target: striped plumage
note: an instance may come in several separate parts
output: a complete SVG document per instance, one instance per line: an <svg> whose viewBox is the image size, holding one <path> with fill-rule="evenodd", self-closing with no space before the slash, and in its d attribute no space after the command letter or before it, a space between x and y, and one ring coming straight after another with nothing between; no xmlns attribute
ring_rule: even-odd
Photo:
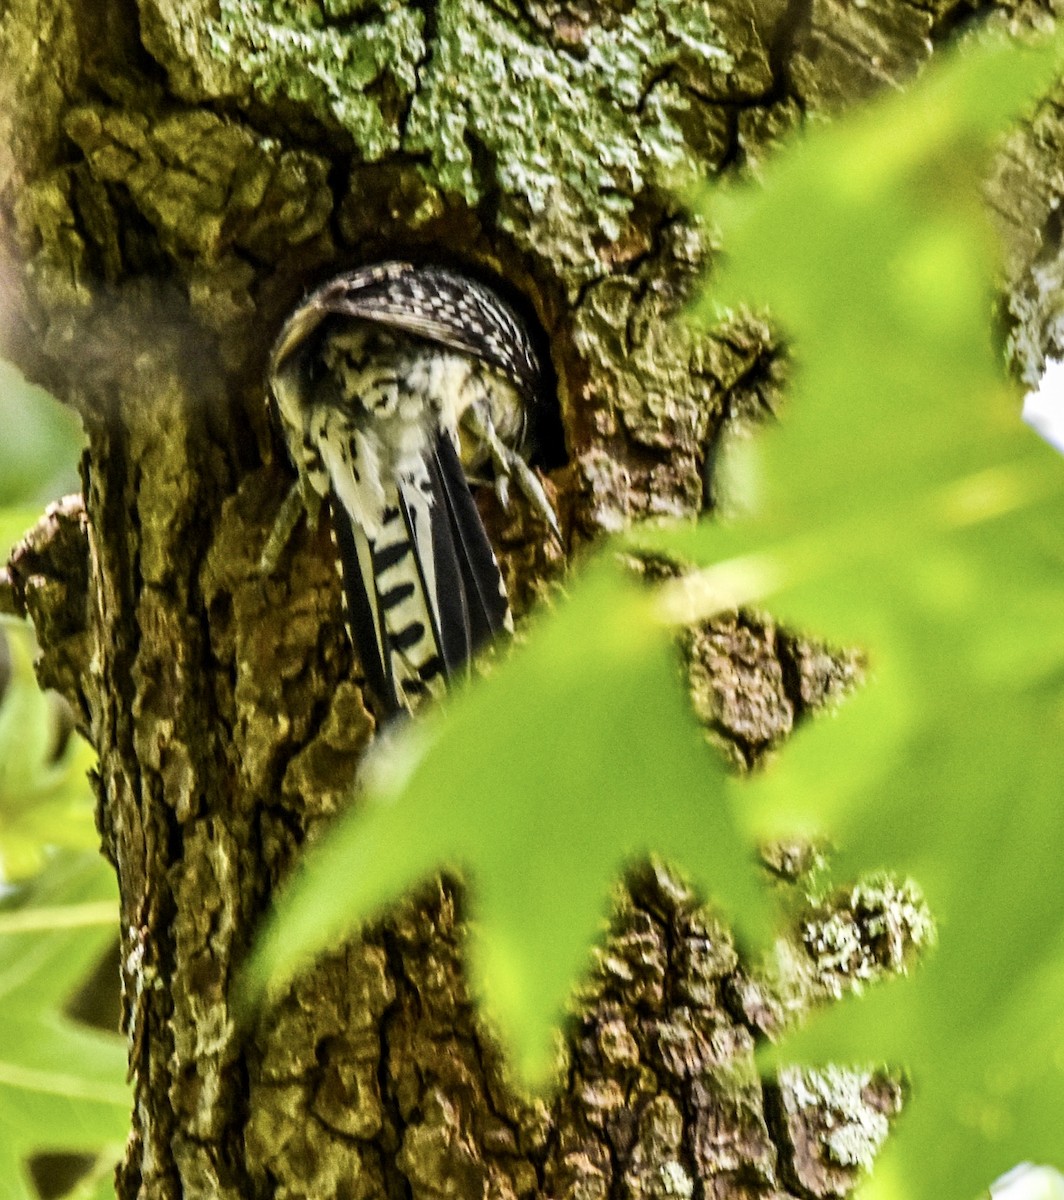
<svg viewBox="0 0 1064 1200"><path fill-rule="evenodd" d="M501 496L511 476L555 530L554 514L535 476L518 454L529 409L537 400L539 383L535 355L517 315L484 286L447 270L387 262L337 277L309 296L283 327L272 354L270 381L305 504L314 511L321 499L329 498L350 628L369 683L386 712L412 711L427 695L437 695L485 642L512 623L500 571L469 489L467 474L493 465Z"/></svg>

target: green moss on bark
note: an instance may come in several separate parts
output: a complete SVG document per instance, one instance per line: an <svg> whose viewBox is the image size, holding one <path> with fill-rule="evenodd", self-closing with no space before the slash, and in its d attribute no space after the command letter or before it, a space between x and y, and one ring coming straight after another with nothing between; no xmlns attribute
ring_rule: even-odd
<svg viewBox="0 0 1064 1200"><path fill-rule="evenodd" d="M411 114L404 144L408 149L428 155L440 187L474 205L496 191L501 197L500 225L531 243L544 220L550 228L563 213L573 225L612 241L619 237L636 195L672 171L695 168L681 121L688 106L683 80L706 80L729 70L733 63L707 6L683 0L639 0L611 27L589 28L576 51L533 36L526 22L504 17L496 7L473 0L445 0L439 7L436 37ZM597 262L567 263L595 273Z"/></svg>

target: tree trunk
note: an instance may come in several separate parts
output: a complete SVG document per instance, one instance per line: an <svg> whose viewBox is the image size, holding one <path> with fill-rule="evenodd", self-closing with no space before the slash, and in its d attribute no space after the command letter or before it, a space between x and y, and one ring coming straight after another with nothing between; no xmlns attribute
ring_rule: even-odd
<svg viewBox="0 0 1064 1200"><path fill-rule="evenodd" d="M618 901L613 933L570 1032L568 1075L549 1104L521 1098L469 999L462 965L461 890L444 878L316 967L249 1034L234 1025L229 988L269 897L312 835L339 809L375 724L343 626L328 530L301 528L274 575L262 575L257 560L291 475L265 403L264 359L282 319L310 284L363 261L408 256L490 272L538 323L555 372L568 461L549 475L570 551L642 515L691 516L706 505L706 457L723 420L774 409L785 372L769 328L750 318L704 339L674 320L703 264L703 243L668 188L675 179L754 165L809 111L827 112L913 75L970 5L777 0L572 0L291 3L287 0L9 0L0 15L0 188L5 353L80 412L88 432L83 501L53 512L13 570L15 602L35 617L44 651L41 678L69 696L99 754L99 829L121 885L123 1010L136 1092L132 1135L117 1184L121 1200L472 1198L841 1196L874 1153L899 1096L890 1079L842 1073L762 1084L752 1060L755 1042L779 1029L784 1010L839 992L847 975L897 967L897 949L874 940L869 913L886 914L909 943L920 917L909 893L886 883L848 894L835 916L851 938L845 967L831 966L813 910L775 980L739 961L728 933L661 869L637 871ZM852 673L852 663L764 624L734 619L696 631L690 640L697 700L745 763ZM997 184L1010 198L1016 280L1036 258L1059 279L1059 240L1042 241L1056 189L1046 129L1012 139ZM520 614L563 569L554 552L486 495L479 498ZM1025 282L1012 293L1016 356L1031 370L1053 329L1042 285ZM846 1159L823 1134L843 1122L862 1135L866 1149ZM781 878L799 875L804 852L778 848L772 862Z"/></svg>

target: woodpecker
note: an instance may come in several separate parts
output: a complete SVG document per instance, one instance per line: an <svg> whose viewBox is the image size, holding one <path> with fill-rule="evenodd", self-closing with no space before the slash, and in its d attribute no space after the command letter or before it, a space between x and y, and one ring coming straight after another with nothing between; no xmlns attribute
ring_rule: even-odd
<svg viewBox="0 0 1064 1200"><path fill-rule="evenodd" d="M442 695L450 678L467 669L471 657L496 634L514 627L502 576L469 487L489 472L505 508L512 480L560 541L555 511L522 453L542 397L542 376L528 332L513 309L487 287L448 269L387 261L336 276L309 295L289 317L274 344L269 365L269 386L298 479L263 553L263 566L273 565L302 508L315 520L323 500L328 502L351 637L374 695L389 715L413 712L428 697Z"/></svg>

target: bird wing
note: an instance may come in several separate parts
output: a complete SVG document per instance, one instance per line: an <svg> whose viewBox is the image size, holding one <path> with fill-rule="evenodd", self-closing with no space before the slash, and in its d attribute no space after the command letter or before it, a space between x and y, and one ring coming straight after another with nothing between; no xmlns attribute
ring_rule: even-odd
<svg viewBox="0 0 1064 1200"><path fill-rule="evenodd" d="M414 710L426 695L441 696L447 679L467 669L472 655L502 629L512 626L501 575L450 437L441 432L428 452L400 472L388 498L379 532L372 538L344 499L346 490L334 476L332 503L348 624L369 684L390 713Z"/></svg>
<svg viewBox="0 0 1064 1200"><path fill-rule="evenodd" d="M471 653L476 652L503 630L512 631L512 620L508 599L499 566L473 498L455 446L449 435L441 432L437 438L433 460L434 467L439 476L438 489L444 499L461 578L461 588L471 633Z"/></svg>
<svg viewBox="0 0 1064 1200"><path fill-rule="evenodd" d="M434 595L430 590L437 582L423 564L425 532L420 513L410 511L399 488L392 487L380 531L372 538L342 500L342 492L333 484L333 524L337 539L348 624L366 676L375 694L392 714L415 709L425 696L443 694L447 669L436 621Z"/></svg>

